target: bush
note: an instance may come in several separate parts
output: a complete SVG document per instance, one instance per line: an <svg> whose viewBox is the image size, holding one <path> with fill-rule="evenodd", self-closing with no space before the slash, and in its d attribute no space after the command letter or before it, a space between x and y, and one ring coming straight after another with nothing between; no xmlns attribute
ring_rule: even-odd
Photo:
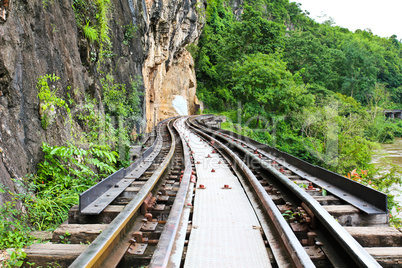
<svg viewBox="0 0 402 268"><path fill-rule="evenodd" d="M397 137L402 137L402 120L398 120L396 124L395 123L395 127L394 136Z"/></svg>
<svg viewBox="0 0 402 268"><path fill-rule="evenodd" d="M42 122L42 126L45 130L53 121L57 114L56 107L65 108L70 120L71 120L70 110L67 104L63 99L58 97L56 94L58 90L53 84L54 90L50 90L49 82L54 83L61 78L55 75L46 74L46 75L38 77L38 82L36 86L38 90L38 95L37 95L40 100L40 113Z"/></svg>
<svg viewBox="0 0 402 268"><path fill-rule="evenodd" d="M23 212L21 208L21 201L23 202L27 201L31 199L31 197L27 195L13 193L13 192L3 186L0 186L0 192L3 193L8 192L12 196L12 200L4 203L0 208L0 213L3 217L0 217L0 249L13 248L21 248L28 245L32 243L33 239L29 234L32 230L32 228L29 223L30 223L28 214Z"/></svg>
<svg viewBox="0 0 402 268"><path fill-rule="evenodd" d="M86 150L72 145L66 146L50 146L44 143L42 147L45 154L45 160L38 167L38 175L27 177L23 183L17 180L14 182L20 184L25 189L25 193L21 194L15 193L8 191L12 197L12 201L7 202L2 206L0 206L0 212L3 216L0 220L0 249L5 248L20 248L30 244L34 239L28 234L34 230L51 230L66 220L69 208L78 203L78 195L97 183L100 179L116 171L115 165L116 161L117 153L111 152L107 146L101 146L91 145ZM3 187L0 191L4 192L8 190ZM97 174L94 170L98 170Z"/></svg>

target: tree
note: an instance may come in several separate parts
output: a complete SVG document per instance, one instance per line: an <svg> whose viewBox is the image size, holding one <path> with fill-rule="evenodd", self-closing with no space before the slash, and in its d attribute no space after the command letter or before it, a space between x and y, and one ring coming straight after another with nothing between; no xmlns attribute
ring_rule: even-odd
<svg viewBox="0 0 402 268"><path fill-rule="evenodd" d="M342 52L340 50L327 47L326 45L322 44L320 39L314 37L313 33L307 32L292 32L286 39L286 47L284 53L284 60L288 62L288 68L293 74L303 69L305 70L302 76L305 83L313 84L333 90L337 89L341 77L336 68L339 66L339 60L343 58Z"/></svg>
<svg viewBox="0 0 402 268"><path fill-rule="evenodd" d="M366 128L370 128L370 123L367 117L367 113L360 103L350 97L337 93L333 99L323 106L305 108L295 116L304 140L305 149L319 161L319 165L323 166L333 171L344 174L358 167L363 168L367 168L372 156L375 145L367 139L365 137Z"/></svg>
<svg viewBox="0 0 402 268"><path fill-rule="evenodd" d="M267 54L276 52L283 48L283 38L285 31L285 27L283 24L264 19L261 12L252 8L252 7L246 4L242 16L242 20L238 22L234 22L232 30L226 39L225 45L227 46L226 53L226 57L234 61L237 60L244 55L249 55L257 53L262 53Z"/></svg>
<svg viewBox="0 0 402 268"><path fill-rule="evenodd" d="M233 84L233 95L244 103L245 110L251 111L257 115L263 115L270 112L279 113L287 113L298 109L303 106L311 105L314 101L313 96L307 93L307 90L298 74L292 75L286 68L286 63L281 60L278 56L271 54L270 55L258 53L250 56L245 56L243 61L236 62L234 67L232 80Z"/></svg>
<svg viewBox="0 0 402 268"><path fill-rule="evenodd" d="M385 90L385 85L380 83L376 83L373 92L368 96L367 101L372 117L372 120L374 124L375 119L384 109L389 103L389 93Z"/></svg>
<svg viewBox="0 0 402 268"><path fill-rule="evenodd" d="M380 66L379 65L374 54L370 52L367 46L365 46L369 44L364 40L356 40L347 43L344 49L345 56L346 60L346 75L342 86L343 88L343 93L349 95L362 102L364 102L364 96L373 88L378 76Z"/></svg>

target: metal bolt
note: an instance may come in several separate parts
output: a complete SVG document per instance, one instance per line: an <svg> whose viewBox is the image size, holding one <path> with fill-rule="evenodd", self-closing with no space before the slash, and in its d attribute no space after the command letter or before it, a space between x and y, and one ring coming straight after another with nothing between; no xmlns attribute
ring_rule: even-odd
<svg viewBox="0 0 402 268"><path fill-rule="evenodd" d="M137 231L132 234L132 235L134 239L132 239L136 242L142 243L144 240L142 232L138 231Z"/></svg>
<svg viewBox="0 0 402 268"><path fill-rule="evenodd" d="M152 221L153 215L150 213L146 213L144 216L146 217L147 221Z"/></svg>
<svg viewBox="0 0 402 268"><path fill-rule="evenodd" d="M309 182L309 185L307 190L314 190L314 186L313 186L312 182Z"/></svg>

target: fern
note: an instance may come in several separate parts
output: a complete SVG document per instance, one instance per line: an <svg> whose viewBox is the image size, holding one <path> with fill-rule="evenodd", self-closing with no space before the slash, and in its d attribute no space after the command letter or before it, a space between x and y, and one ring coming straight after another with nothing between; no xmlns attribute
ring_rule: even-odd
<svg viewBox="0 0 402 268"><path fill-rule="evenodd" d="M95 43L93 42L98 41L98 31L96 29L89 25L90 21L88 20L86 24L83 28L84 35L88 40L91 43Z"/></svg>

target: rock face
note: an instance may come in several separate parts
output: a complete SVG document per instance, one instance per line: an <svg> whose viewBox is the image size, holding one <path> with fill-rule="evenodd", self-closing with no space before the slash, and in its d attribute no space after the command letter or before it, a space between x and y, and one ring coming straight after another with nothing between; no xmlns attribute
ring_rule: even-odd
<svg viewBox="0 0 402 268"><path fill-rule="evenodd" d="M203 3L198 3L197 0L148 0L146 3L148 11L148 15L146 19L149 30L145 38L148 54L143 67L143 71L145 90L147 130L149 131L157 122L177 114L172 104L176 94L182 96L187 100L188 110L194 112L198 101L195 96L196 82L193 59L190 54L183 48L188 44L192 43L197 40L201 32L203 25L203 18L200 19L196 11L202 8Z"/></svg>
<svg viewBox="0 0 402 268"><path fill-rule="evenodd" d="M116 82L130 86L130 77L140 77L145 86L141 89L145 92L143 106L144 125L138 124L137 132L152 128L154 122L176 114L171 103L173 95L181 95L187 100L189 111L194 111L196 81L192 56L185 50L185 46L197 40L203 25L203 20L197 12L199 3L195 0L136 0L111 0L112 10L109 20L111 43L111 55L105 58L101 68L97 69L90 58L91 50L76 22L71 0L0 0L0 184L8 187L13 191L18 191L11 178L17 179L36 171L36 166L42 158L40 145L44 142L54 145L61 145L70 138L68 128L61 120L57 120L46 130L42 127L39 111L40 105L36 85L40 76L53 73L60 77L57 95L66 100L69 94L76 105L85 102L85 93L98 100L100 110L103 109L101 79L102 72L111 71ZM138 29L132 39L124 43L124 25L134 24ZM0 195L0 204L10 196ZM80 125L75 123L78 130Z"/></svg>
<svg viewBox="0 0 402 268"><path fill-rule="evenodd" d="M56 1L48 10L44 9L41 0L36 1L10 1L7 6L1 6L4 16L0 18L0 149L1 153L0 162L0 183L13 190L14 186L9 178L19 178L33 172L41 156L41 142L45 141L55 144L60 144L66 137L66 131L63 125L57 122L55 126L47 131L42 128L39 113L39 103L36 86L38 77L53 72L62 78L63 89L70 85L83 90L87 84L88 76L82 65L77 47L77 28L75 23L74 14L69 1ZM61 89L60 94L66 94Z"/></svg>
<svg viewBox="0 0 402 268"><path fill-rule="evenodd" d="M243 8L244 0L229 0L229 6L232 8L234 16L239 20L241 19L241 16L243 12Z"/></svg>

